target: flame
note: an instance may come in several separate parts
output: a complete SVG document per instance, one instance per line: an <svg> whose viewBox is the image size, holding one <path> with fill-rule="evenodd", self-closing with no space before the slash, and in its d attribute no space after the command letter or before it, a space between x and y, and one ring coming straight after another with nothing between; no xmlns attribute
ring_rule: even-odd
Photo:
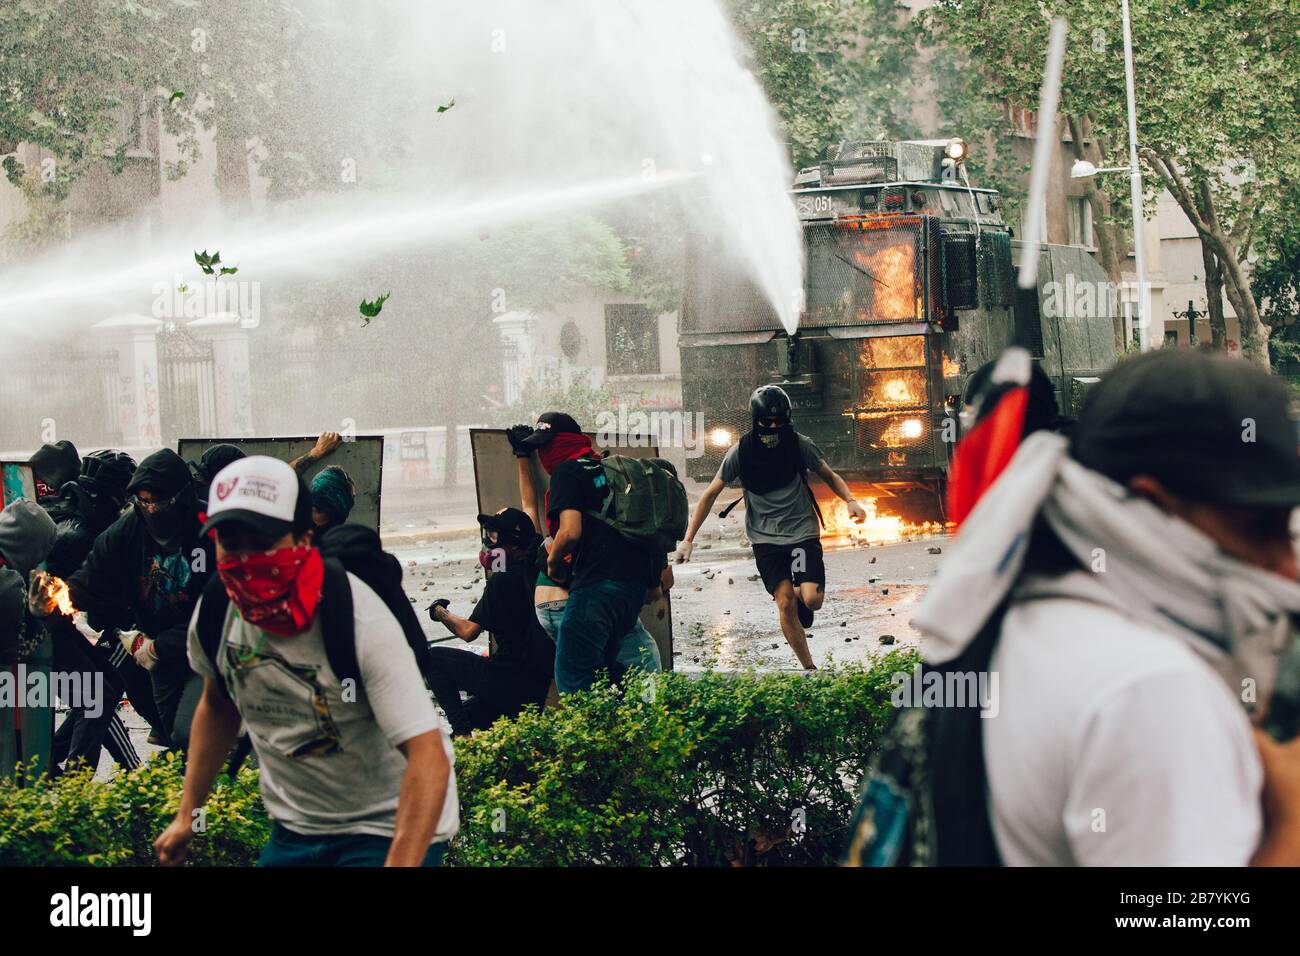
<svg viewBox="0 0 1300 956"><path fill-rule="evenodd" d="M921 317L921 301L915 292L915 236L909 232L892 237L885 235L873 237L869 244L852 243L848 248L849 255L856 265L874 277L875 281L864 276L863 280L872 290L860 301L859 320L865 322L897 320Z"/></svg>
<svg viewBox="0 0 1300 956"><path fill-rule="evenodd" d="M862 376L862 394L859 401L859 405L870 409L925 406L926 387L924 370L916 369L884 373L872 373Z"/></svg>
<svg viewBox="0 0 1300 956"><path fill-rule="evenodd" d="M33 573L39 575L38 586L45 596L54 602L59 611L68 616L76 614L76 609L70 597L70 590L67 582L60 578L47 572L38 571Z"/></svg>
<svg viewBox="0 0 1300 956"><path fill-rule="evenodd" d="M905 336L887 336L861 339L858 360L860 367L872 369L911 367L923 367L925 363L925 335L909 335Z"/></svg>
<svg viewBox="0 0 1300 956"><path fill-rule="evenodd" d="M960 364L944 355L942 359L942 374L945 379L960 377L961 371Z"/></svg>
<svg viewBox="0 0 1300 956"><path fill-rule="evenodd" d="M901 516L889 513L883 510L881 498L854 494L868 515L862 523L853 522L849 514L847 503L837 498L818 501L825 524L820 537L834 541L884 543L899 542L905 537L946 533L953 525L933 521L913 522Z"/></svg>

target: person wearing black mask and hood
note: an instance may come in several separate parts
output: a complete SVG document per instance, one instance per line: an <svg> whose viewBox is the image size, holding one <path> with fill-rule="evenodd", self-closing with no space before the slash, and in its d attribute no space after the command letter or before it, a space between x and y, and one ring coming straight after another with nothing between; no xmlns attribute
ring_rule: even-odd
<svg viewBox="0 0 1300 956"><path fill-rule="evenodd" d="M50 499L55 497L63 486L78 475L80 467L80 460L76 447L69 441L63 440L55 443L47 443L35 452L29 462L33 472L37 501L43 505Z"/></svg>
<svg viewBox="0 0 1300 956"><path fill-rule="evenodd" d="M48 606L45 627L53 639L54 669L59 672L102 673L105 692L101 706L89 711L86 707L73 707L55 734L52 763L55 767L66 760L81 759L93 768L98 765L101 748L106 744L114 760L127 770L139 765L139 759L125 727L115 709L127 686L121 670L110 664L110 653L116 648L107 641L93 647L77 629L71 618ZM45 505L57 528L55 544L46 562L46 570L58 577L67 580L81 567L99 535L120 517L126 500L126 488L137 466L131 455L113 449L91 452L81 462L80 474L62 487L57 496ZM147 676L139 671L148 694L132 693L133 705L153 725L158 719Z"/></svg>
<svg viewBox="0 0 1300 956"><path fill-rule="evenodd" d="M429 607L430 617L465 642L473 641L485 630L492 632L497 647L489 658L450 647L430 648L430 685L456 736L490 726L499 716L515 717L525 704L544 702L554 669L555 651L534 610L535 556L542 539L529 516L519 509L506 507L491 515L479 514L483 545L479 561L491 572L482 596L467 619L451 613L445 601L437 601ZM462 689L473 697L463 704L460 696Z"/></svg>
<svg viewBox="0 0 1300 956"><path fill-rule="evenodd" d="M133 629L141 632L130 650L137 664L149 671L161 725L172 746L184 747L203 683L191 671L187 659L187 628L196 603L215 565L211 542L200 535L199 508L188 465L177 453L165 448L143 459L127 486L131 508L99 536L82 567L68 580L73 605L86 611L91 628Z"/></svg>
<svg viewBox="0 0 1300 956"><path fill-rule="evenodd" d="M791 421L792 402L780 386L769 385L756 388L750 400L753 429L725 454L718 473L700 499L677 555L678 563L690 560L695 536L717 498L727 484L739 480L746 504L746 530L763 583L777 604L782 631L804 669L815 669L807 644L805 628L811 626L814 613L824 601L825 577L817 507L805 473L812 470L846 503L852 520L865 521L866 514L841 477L832 470L815 444L795 430Z"/></svg>

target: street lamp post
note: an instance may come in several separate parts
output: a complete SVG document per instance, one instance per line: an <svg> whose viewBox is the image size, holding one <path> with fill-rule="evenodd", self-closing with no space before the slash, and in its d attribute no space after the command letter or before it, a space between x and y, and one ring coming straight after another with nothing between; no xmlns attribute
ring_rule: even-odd
<svg viewBox="0 0 1300 956"><path fill-rule="evenodd" d="M1144 352L1150 349L1148 309L1144 308L1147 287L1146 280L1142 206L1143 190L1140 168L1138 163L1135 88L1129 6L1129 0L1122 0L1122 7L1129 142L1131 196L1137 289L1137 302L1139 349Z"/></svg>
<svg viewBox="0 0 1300 956"><path fill-rule="evenodd" d="M1187 319L1189 327L1189 344L1193 346L1197 345L1195 322L1200 318L1204 317L1209 313L1196 310L1193 301L1189 300L1188 308L1185 312L1173 311L1172 316L1177 319Z"/></svg>
<svg viewBox="0 0 1300 956"><path fill-rule="evenodd" d="M1070 172L1073 178L1086 178L1102 173L1127 171L1130 176L1135 265L1137 286L1135 316L1138 332L1139 349L1144 352L1151 348L1149 332L1149 309L1146 302L1147 292L1145 254L1143 234L1142 200L1143 190L1141 173L1138 161L1135 90L1129 5L1128 0L1122 0L1122 10L1129 147L1129 165L1125 167L1111 167L1099 169L1087 160L1077 160Z"/></svg>

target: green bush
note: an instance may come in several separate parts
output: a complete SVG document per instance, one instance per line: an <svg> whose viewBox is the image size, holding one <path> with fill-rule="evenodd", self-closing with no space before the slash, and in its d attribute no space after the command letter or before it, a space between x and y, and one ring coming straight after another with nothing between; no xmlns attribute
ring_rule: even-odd
<svg viewBox="0 0 1300 956"><path fill-rule="evenodd" d="M499 721L491 729L457 745L457 773L462 825L448 862L465 866L508 865L828 865L837 862L855 799L857 781L890 714L891 674L912 669L915 653L903 649L881 657L869 669L841 667L809 675L664 674L632 680L622 694L606 686L565 699L563 706ZM179 760L167 754L134 771L97 782L88 768L57 777L0 782L0 866L152 865L154 840L176 813L182 786ZM234 782L222 777L206 806L205 831L191 843L190 860L195 865L252 866L269 836L269 823L258 793L256 770L245 767Z"/></svg>
<svg viewBox="0 0 1300 956"><path fill-rule="evenodd" d="M856 782L874 751L890 711L890 675L913 667L915 652L902 650L883 656L870 669L842 668L809 675L731 676L710 672L694 677L670 673L632 683L622 696L606 686L567 699L563 708L526 712L457 747L457 774L461 803L461 828L449 860L456 865L831 865L839 858L856 794Z"/></svg>
<svg viewBox="0 0 1300 956"><path fill-rule="evenodd" d="M0 866L69 866L151 865L156 859L152 843L173 818L180 801L182 784L181 763L173 754L166 754L133 771L116 774L110 781L96 781L90 767L77 768L58 778L44 777L0 781ZM190 845L190 860L196 865L223 866L253 866L269 834L269 822L259 796L256 771L245 767L234 782L222 777L205 806L204 829Z"/></svg>

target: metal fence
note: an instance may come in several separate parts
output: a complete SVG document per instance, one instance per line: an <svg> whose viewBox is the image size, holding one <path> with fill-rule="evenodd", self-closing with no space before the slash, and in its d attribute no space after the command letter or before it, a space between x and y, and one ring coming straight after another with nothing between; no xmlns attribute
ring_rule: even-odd
<svg viewBox="0 0 1300 956"><path fill-rule="evenodd" d="M0 448L14 450L35 449L51 436L72 438L81 448L113 446L122 443L122 433L117 417L119 402L118 354L115 350L91 351L52 348L44 350L7 356L6 367L0 377Z"/></svg>

